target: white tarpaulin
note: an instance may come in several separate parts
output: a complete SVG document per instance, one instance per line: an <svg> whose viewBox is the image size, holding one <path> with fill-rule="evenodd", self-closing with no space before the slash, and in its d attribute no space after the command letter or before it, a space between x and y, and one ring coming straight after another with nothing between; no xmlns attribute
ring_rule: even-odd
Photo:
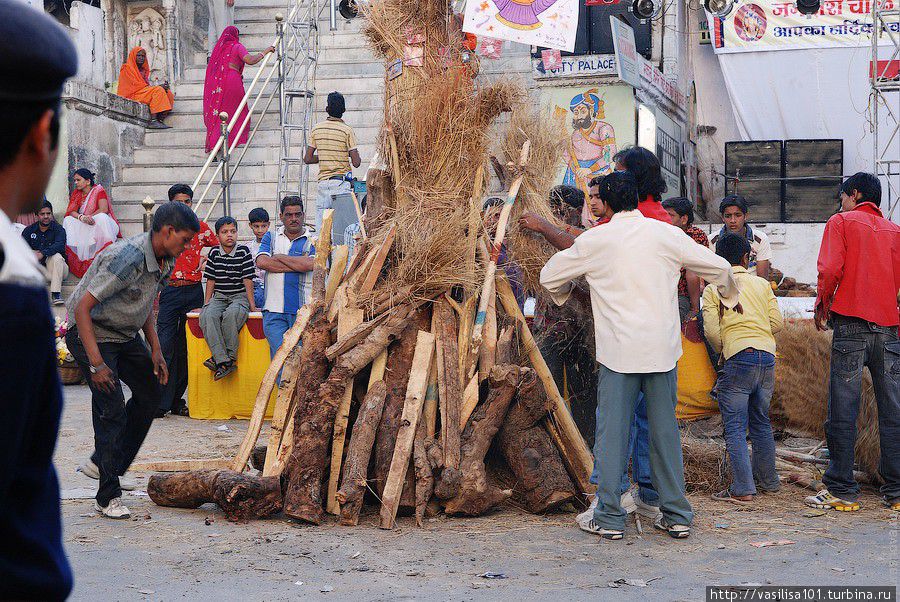
<svg viewBox="0 0 900 602"><path fill-rule="evenodd" d="M537 46L569 51L574 51L579 12L579 0L470 0L466 3L463 30L481 37L501 39Z"/></svg>
<svg viewBox="0 0 900 602"><path fill-rule="evenodd" d="M869 85L868 71L870 47L852 47L723 54L717 55L742 140L770 140L839 138L844 141L844 174L873 170L873 140L868 119ZM900 140L895 153L900 156ZM888 124L884 122L880 125L887 131Z"/></svg>

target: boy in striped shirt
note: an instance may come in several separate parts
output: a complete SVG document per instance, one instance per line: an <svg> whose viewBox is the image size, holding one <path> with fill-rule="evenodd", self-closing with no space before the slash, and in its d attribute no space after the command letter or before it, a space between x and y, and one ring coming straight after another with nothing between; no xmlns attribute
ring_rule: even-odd
<svg viewBox="0 0 900 602"><path fill-rule="evenodd" d="M220 380L237 370L236 364L239 333L247 319L250 311L256 311L254 300L253 280L255 272L252 254L246 246L237 244L237 224L234 218L226 216L216 221L215 228L221 245L210 251L204 271L207 280L204 306L200 315L200 325L213 356L203 363L214 373L214 380Z"/></svg>

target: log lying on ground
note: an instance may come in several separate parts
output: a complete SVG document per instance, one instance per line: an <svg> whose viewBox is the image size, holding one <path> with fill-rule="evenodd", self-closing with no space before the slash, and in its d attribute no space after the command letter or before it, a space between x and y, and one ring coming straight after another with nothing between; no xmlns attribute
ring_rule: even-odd
<svg viewBox="0 0 900 602"><path fill-rule="evenodd" d="M393 455L408 383L418 330L429 330L430 314L426 306L417 310L409 320L399 339L389 348L384 380L387 387L387 395L382 418L377 431L374 453L373 480L374 489L379 497L382 495ZM415 507L414 491L408 493L404 489L404 495L401 499L401 507Z"/></svg>
<svg viewBox="0 0 900 602"><path fill-rule="evenodd" d="M518 386L526 370L516 366L494 366L489 377L490 390L487 400L475 410L462 435L461 454L458 489L445 505L445 512L449 515L460 515L477 516L509 498L512 492L508 490L502 490L488 482L484 462L484 458L494 437L499 429ZM445 466L444 471L448 479L455 480L454 470L450 467ZM451 487L442 487L444 496Z"/></svg>
<svg viewBox="0 0 900 602"><path fill-rule="evenodd" d="M317 510L309 502L309 469L318 472L310 461L310 453L323 445L319 440L323 434L314 430L325 426L324 411L319 411L319 384L324 381L329 366L324 352L330 342L330 325L325 316L323 301L315 304L310 323L303 337L300 367L297 378L297 408L294 414L293 446L283 473L286 480L284 506L286 515L302 520L321 520L321 504ZM334 418L333 413L327 424L327 436L329 440ZM327 439L324 444L327 449Z"/></svg>
<svg viewBox="0 0 900 602"><path fill-rule="evenodd" d="M224 512L229 521L243 521L269 516L282 510L282 493L279 477L257 477L230 470L203 470L152 475L149 481L147 491L153 502L161 506L194 509L205 503L216 503Z"/></svg>
<svg viewBox="0 0 900 602"><path fill-rule="evenodd" d="M522 381L514 403L507 414L497 438L497 445L516 479L515 493L522 495L527 511L534 513L542 513L557 507L562 504L576 499L576 488L567 471L558 450L546 430L542 427L541 422L549 413L549 405L543 385L532 370L528 370Z"/></svg>
<svg viewBox="0 0 900 602"><path fill-rule="evenodd" d="M365 397L352 430L352 435L349 442L340 490L337 493L337 499L340 504L341 524L349 526L357 525L367 486L367 475L370 458L378 425L381 419L388 388L382 380L374 384Z"/></svg>

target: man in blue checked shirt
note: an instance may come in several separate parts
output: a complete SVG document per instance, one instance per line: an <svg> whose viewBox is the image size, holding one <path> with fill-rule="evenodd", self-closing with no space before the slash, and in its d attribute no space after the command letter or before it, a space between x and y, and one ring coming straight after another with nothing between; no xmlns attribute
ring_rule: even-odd
<svg viewBox="0 0 900 602"><path fill-rule="evenodd" d="M264 332L270 347L270 355L274 355L281 345L286 331L293 325L297 313L310 299L315 249L306 233L304 223L305 214L302 199L298 196L288 196L281 199L280 216L283 225L276 233L267 232L261 240L255 266L265 271L265 300L262 308Z"/></svg>

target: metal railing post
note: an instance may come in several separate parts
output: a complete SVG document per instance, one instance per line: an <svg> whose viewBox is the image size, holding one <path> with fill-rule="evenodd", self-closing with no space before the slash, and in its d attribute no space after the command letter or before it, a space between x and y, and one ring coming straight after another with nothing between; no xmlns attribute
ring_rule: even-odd
<svg viewBox="0 0 900 602"><path fill-rule="evenodd" d="M335 31L337 29L336 10L337 12L336 5L336 0L330 0L330 27L331 31Z"/></svg>
<svg viewBox="0 0 900 602"><path fill-rule="evenodd" d="M285 75L284 60L285 56L284 47L284 16L280 13L275 15L276 23L276 34L278 41L276 48L276 56L278 72L279 115L281 119L281 124L284 125L284 87Z"/></svg>
<svg viewBox="0 0 900 602"><path fill-rule="evenodd" d="M229 137L228 126L229 115L223 111L218 114L221 121L221 135L223 140L222 149L222 198L224 215L230 215L231 211L230 184L230 180L229 157L230 153L228 135Z"/></svg>
<svg viewBox="0 0 900 602"><path fill-rule="evenodd" d="M155 205L155 201L148 195L141 203L145 212L143 215L143 231L148 232L152 229L153 213Z"/></svg>

